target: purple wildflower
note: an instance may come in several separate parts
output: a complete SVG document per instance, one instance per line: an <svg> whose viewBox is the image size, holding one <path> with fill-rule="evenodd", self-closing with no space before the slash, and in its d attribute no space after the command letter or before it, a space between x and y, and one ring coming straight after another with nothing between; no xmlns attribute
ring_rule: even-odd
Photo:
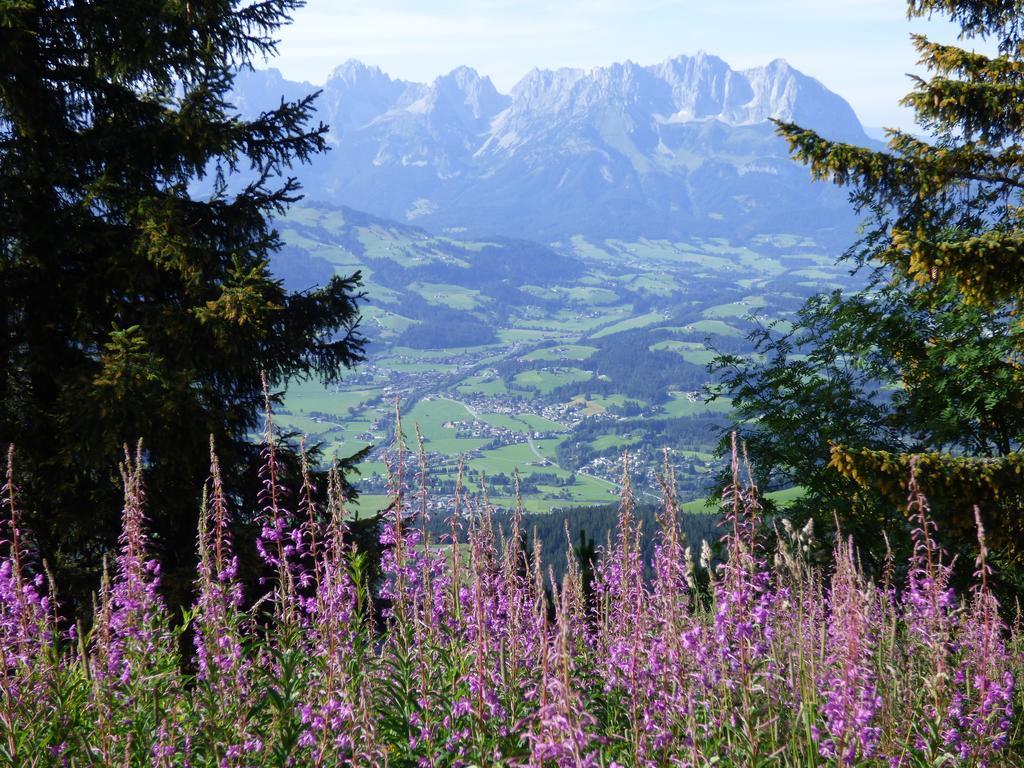
<svg viewBox="0 0 1024 768"><path fill-rule="evenodd" d="M199 532L199 559L197 587L195 643L199 678L206 680L214 679L221 692L243 696L248 687L241 631L240 607L242 602L242 590L238 578L238 559L232 548L229 526L230 516L212 436L210 443L210 490L200 517Z"/></svg>
<svg viewBox="0 0 1024 768"><path fill-rule="evenodd" d="M127 685L140 666L160 651L166 651L169 636L165 623L165 608L158 592L160 573L159 563L149 556L144 513L145 498L142 480L142 445L140 440L133 460L126 445L124 463L121 471L124 490L124 504L122 516L122 531L119 538L120 550L115 562L116 569L112 582L105 581L101 594L102 598L98 641L103 647L99 650L103 663L96 673L120 685Z"/></svg>
<svg viewBox="0 0 1024 768"><path fill-rule="evenodd" d="M823 724L819 739L821 756L836 760L839 766L856 765L860 761L874 756L882 732L876 720L883 701L877 689L872 662L873 648L877 640L877 628L874 624L872 594L861 578L856 565L853 541L838 543L834 553L834 570L828 601L827 669L821 684Z"/></svg>
<svg viewBox="0 0 1024 768"><path fill-rule="evenodd" d="M979 546L972 600L969 609L960 624L959 643L963 658L954 675L955 689L947 713L949 725L945 733L947 746L954 750L960 760L982 767L998 764L1000 754L1008 744L1013 713L1014 681L1010 658L1004 643L1006 627L1000 618L998 601L988 588L990 569L987 562L987 548L979 509L975 507Z"/></svg>

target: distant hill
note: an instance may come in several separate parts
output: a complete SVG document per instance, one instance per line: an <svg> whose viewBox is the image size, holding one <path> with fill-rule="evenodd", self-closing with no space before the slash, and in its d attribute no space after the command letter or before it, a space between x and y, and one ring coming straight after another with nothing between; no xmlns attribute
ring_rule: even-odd
<svg viewBox="0 0 1024 768"><path fill-rule="evenodd" d="M330 125L331 152L299 171L309 199L350 206L431 229L475 236L498 234L547 242L576 234L598 238L724 236L736 241L756 234L799 233L814 236L820 242L849 243L853 220L845 194L830 185L812 183L806 170L789 159L785 143L775 136L769 118L793 120L841 141L872 144L850 105L819 82L778 59L762 67L738 71L716 57L702 53L645 67L629 62L591 70L533 70L507 94L499 93L489 79L464 66L425 84L394 80L380 70L352 60L338 67L324 85L318 102L319 118ZM288 81L273 69L238 74L235 97L239 110L248 115L318 89L313 85Z"/></svg>

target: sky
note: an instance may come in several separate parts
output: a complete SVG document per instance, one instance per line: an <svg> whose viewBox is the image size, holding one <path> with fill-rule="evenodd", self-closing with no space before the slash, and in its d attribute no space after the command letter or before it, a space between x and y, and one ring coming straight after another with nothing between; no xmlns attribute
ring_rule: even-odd
<svg viewBox="0 0 1024 768"><path fill-rule="evenodd" d="M532 68L593 67L629 60L645 65L704 49L740 70L781 58L849 100L865 126L912 128L912 113L897 102L911 87L906 73L918 71L909 33L920 32L940 41L956 42L956 29L943 19L907 21L905 0L311 0L294 14L293 23L280 31L279 55L267 63L280 69L287 78L322 84L333 68L351 57L378 66L394 78L426 82L463 64L491 77L497 88L505 93Z"/></svg>

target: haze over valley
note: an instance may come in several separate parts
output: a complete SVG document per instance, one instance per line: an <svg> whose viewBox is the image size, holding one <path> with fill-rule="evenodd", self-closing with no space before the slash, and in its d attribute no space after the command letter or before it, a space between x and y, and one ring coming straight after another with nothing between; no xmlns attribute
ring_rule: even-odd
<svg viewBox="0 0 1024 768"><path fill-rule="evenodd" d="M330 153L298 171L307 198L278 223L287 244L273 265L290 289L308 288L337 273L363 272L368 300L363 312L370 357L333 392L312 384L292 386L281 422L345 456L371 444L377 449L362 471L363 508L372 509L387 497L383 452L392 441L394 401L400 397L406 423L419 423L437 483L450 492L462 456L474 484L483 474L494 502L510 505L516 469L523 477L524 500L531 511L611 501L617 491L623 450L630 450L641 493L654 496L663 447L669 446L683 493L697 505L715 486L715 448L727 421L728 401L707 402L708 364L717 352L750 353L749 330L773 322L779 330L810 293L857 284L835 257L854 240L854 218L844 192L812 181L806 169L792 161L771 120L797 122L838 140L872 145L852 109L842 98L781 60L740 72L712 55L701 53L642 68L629 62L592 70L533 71L505 95L473 69L460 68L426 85L394 80L379 69L352 60L336 68L317 100L320 120L330 125ZM243 73L237 84L237 106L247 116L319 89L268 70Z"/></svg>

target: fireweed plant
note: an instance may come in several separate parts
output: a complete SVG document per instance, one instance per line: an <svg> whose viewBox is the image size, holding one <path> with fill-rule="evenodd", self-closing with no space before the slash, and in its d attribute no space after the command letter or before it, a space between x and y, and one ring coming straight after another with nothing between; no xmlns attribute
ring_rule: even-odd
<svg viewBox="0 0 1024 768"><path fill-rule="evenodd" d="M626 466L616 538L600 550L591 585L573 556L563 580L557 583L517 512L505 537L492 522L487 498L458 483L448 541L429 541L425 531L431 493L425 454L406 451L400 421L389 465L393 502L387 510L381 584L367 583L364 556L349 539L341 478L331 470L325 495L317 494L307 471L300 488L283 487L269 411L265 433L258 549L266 564L265 595L246 609L231 538L231 519L213 444L199 533L194 605L182 618L170 617L159 595L160 566L148 555L143 453L125 455L123 525L119 550L108 566L88 632L68 623L21 522L14 450L9 451L2 494L4 552L0 564L0 761L11 766L163 766L225 768L276 766L499 766L842 766L1020 766L1024 645L1019 608L999 605L993 595L981 521L975 587L960 597L949 588L949 562L937 542L926 500L911 477L908 502L916 546L906 569L890 561L879 584L864 577L853 543L839 534L830 566L822 569L807 558L813 532L783 523L773 545L764 537L757 488L741 479L742 461L734 454L734 478L723 494L722 563L698 570L681 532L671 469L662 476L664 499L652 564L641 562L640 532Z"/></svg>

